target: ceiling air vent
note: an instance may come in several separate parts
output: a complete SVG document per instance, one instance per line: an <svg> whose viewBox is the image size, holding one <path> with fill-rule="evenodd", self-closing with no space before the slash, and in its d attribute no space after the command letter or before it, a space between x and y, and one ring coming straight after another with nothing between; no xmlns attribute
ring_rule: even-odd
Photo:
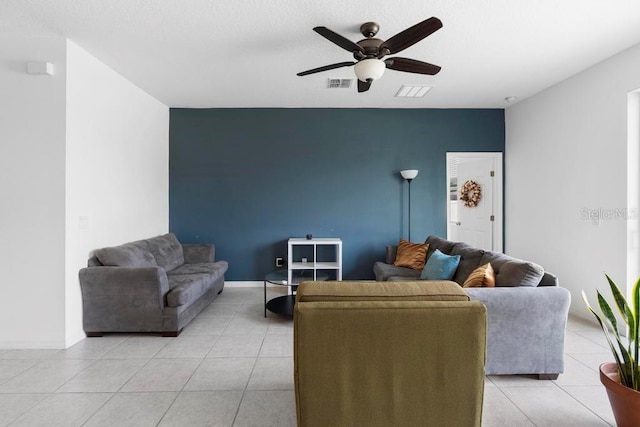
<svg viewBox="0 0 640 427"><path fill-rule="evenodd" d="M403 85L395 95L397 97L405 97L420 98L424 96L433 86L413 85Z"/></svg>
<svg viewBox="0 0 640 427"><path fill-rule="evenodd" d="M337 78L329 78L328 81L328 88L349 88L351 85L353 79L343 78L345 79Z"/></svg>

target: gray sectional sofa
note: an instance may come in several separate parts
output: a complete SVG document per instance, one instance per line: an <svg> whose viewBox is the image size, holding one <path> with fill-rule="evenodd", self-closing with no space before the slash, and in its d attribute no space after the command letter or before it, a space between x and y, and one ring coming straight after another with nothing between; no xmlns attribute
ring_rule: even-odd
<svg viewBox="0 0 640 427"><path fill-rule="evenodd" d="M536 374L541 379L556 379L564 370L563 356L565 332L571 295L568 290L559 286L557 277L536 264L510 257L504 254L475 248L465 243L449 241L436 236L429 236L426 241L429 245L427 259L437 249L446 254L460 256L460 263L452 280L461 286L473 270L480 266L490 262L495 272L495 288L464 288L471 299L484 303L487 308L487 352L486 375L508 374ZM386 262L375 262L374 269L376 280L389 281L415 280L420 278L421 271L393 265L397 250L397 246L388 246Z"/></svg>
<svg viewBox="0 0 640 427"><path fill-rule="evenodd" d="M157 332L165 336L177 336L184 327L224 289L224 274L228 268L227 261L215 261L215 245L181 244L173 233L164 235L107 248L97 249L89 260L88 267L81 269L79 274L83 303L83 327L87 336L100 336L106 332Z"/></svg>

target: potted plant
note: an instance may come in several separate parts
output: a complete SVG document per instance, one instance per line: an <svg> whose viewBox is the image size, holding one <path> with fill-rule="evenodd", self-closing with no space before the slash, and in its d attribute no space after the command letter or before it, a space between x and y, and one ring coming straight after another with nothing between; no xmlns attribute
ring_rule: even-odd
<svg viewBox="0 0 640 427"><path fill-rule="evenodd" d="M595 316L603 331L616 363L611 362L600 364L600 378L607 391L609 399L618 427L635 426L640 426L640 391L639 344L638 340L640 328L640 279L634 284L629 302L613 280L605 274L611 290L615 304L622 320L626 326L626 340L620 336L618 320L609 303L598 291L597 296L598 303L602 316L597 313L590 305L583 290L582 298L590 312Z"/></svg>

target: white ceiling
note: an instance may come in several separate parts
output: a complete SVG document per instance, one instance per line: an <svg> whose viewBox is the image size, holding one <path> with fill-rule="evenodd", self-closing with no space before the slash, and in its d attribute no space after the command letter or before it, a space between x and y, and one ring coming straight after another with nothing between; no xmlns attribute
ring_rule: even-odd
<svg viewBox="0 0 640 427"><path fill-rule="evenodd" d="M502 108L508 105L504 97L515 96L524 99L620 51L640 42L640 0L430 0L351 0L234 0L0 0L0 36L55 34L69 38L169 107L381 107L404 108ZM440 18L445 27L398 55L441 65L442 71L436 76L417 75L388 70L366 93L358 94L354 85L349 89L327 89L327 79L331 77L353 77L352 66L300 78L297 72L333 63L352 60L352 55L312 31L313 26L325 26L354 41L362 39L358 26L367 21L377 21L381 27L378 38L387 39L406 28L431 16ZM394 98L401 84L425 84L435 86L423 99ZM48 58L24 58L28 60L44 60Z"/></svg>

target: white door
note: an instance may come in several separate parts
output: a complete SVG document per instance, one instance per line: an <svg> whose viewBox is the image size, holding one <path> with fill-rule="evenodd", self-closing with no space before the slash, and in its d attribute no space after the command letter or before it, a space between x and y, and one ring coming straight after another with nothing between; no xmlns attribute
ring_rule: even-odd
<svg viewBox="0 0 640 427"><path fill-rule="evenodd" d="M455 241L461 241L482 249L489 250L502 251L502 194L501 153L447 153L448 167L448 180L449 186L447 190L449 223L447 239ZM466 206L460 198L460 192L467 181L477 184L480 189L480 199L475 206Z"/></svg>

